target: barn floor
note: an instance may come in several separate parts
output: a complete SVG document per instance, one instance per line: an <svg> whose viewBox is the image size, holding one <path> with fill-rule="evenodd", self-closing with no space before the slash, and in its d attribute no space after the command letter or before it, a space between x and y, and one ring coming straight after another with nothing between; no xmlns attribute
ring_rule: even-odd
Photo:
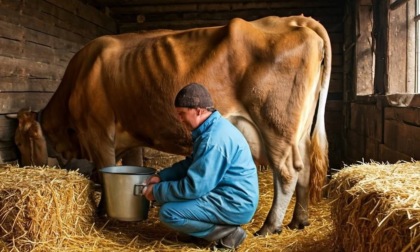
<svg viewBox="0 0 420 252"><path fill-rule="evenodd" d="M103 252L128 251L211 251L213 247L210 243L200 239L193 239L182 234L172 231L159 222L158 217L159 207L152 207L149 212L149 219L139 222L124 222L111 219L96 218L90 228L85 229L76 235L72 234L54 235L54 241L39 241L27 240L26 245L22 246L17 243L0 241L0 251L73 251L99 251ZM281 234L270 235L266 237L254 237L253 235L262 225L270 209L273 195L272 172L266 169L258 170L260 191L260 200L258 209L251 223L243 226L248 235L244 242L237 251L293 251L306 252L321 251L325 252L334 251L334 229L332 221L329 200L325 199L318 204L310 206L310 219L311 225L302 230L289 230L285 227ZM146 161L145 166L159 169L168 166L177 161L179 157L152 154L146 152ZM294 200L290 203L284 222L285 226L291 220ZM98 191L95 196L100 196ZM29 250L23 248L32 248Z"/></svg>
<svg viewBox="0 0 420 252"><path fill-rule="evenodd" d="M253 235L262 225L270 209L273 197L272 172L266 169L261 169L259 173L260 199L259 206L255 215L251 223L243 226L247 233L247 238L237 251L241 252L250 251L265 251L288 252L297 251L302 252L309 251L314 252L318 251L327 252L334 251L334 229L331 217L329 201L325 199L316 205L310 206L310 219L311 225L302 230L290 230L285 227L281 234L270 235L266 237L254 237ZM83 251L171 251L211 251L213 248L212 244L200 239L193 239L182 234L172 231L159 222L158 217L158 207L152 207L149 212L149 216L147 220L140 222L124 222L113 220L107 220L97 219L95 223L95 229L99 231L101 237L101 241L92 240L91 246L84 246ZM183 158L163 153L154 151L150 149L145 149L145 166L159 169L168 166ZM291 220L294 203L294 198L286 214L284 226Z"/></svg>
<svg viewBox="0 0 420 252"><path fill-rule="evenodd" d="M281 235L277 234L264 237L254 237L253 235L262 226L271 206L273 195L272 174L271 170L265 169L260 169L258 174L259 178L260 196L259 206L255 215L251 223L243 226L248 235L245 241L237 251L297 251L301 252L310 251L312 252L321 251L325 252L334 251L334 227L332 221L329 200L324 199L316 205L311 205L309 210L311 225L302 230L289 230L285 226ZM212 249L212 245L205 241L197 239L192 239L183 235L170 230L160 223L158 219L158 206L150 209L148 220L137 223L131 223L116 221L111 221L97 220L97 226L103 226L102 232L106 238L121 245L130 244L128 247L139 250L168 251L208 251ZM173 163L184 158L160 152L145 148L145 166L158 169L169 166ZM293 198L286 213L284 225L287 225L291 221L293 208L295 202Z"/></svg>
<svg viewBox="0 0 420 252"><path fill-rule="evenodd" d="M302 252L309 251L324 251L322 252L334 251L334 229L330 214L330 208L329 201L325 199L318 204L310 207L310 219L311 225L302 230L290 230L285 227L282 233L265 237L254 237L253 235L262 225L271 205L272 195L271 171L265 170L259 172L260 190L261 195L259 207L251 223L243 226L249 236L237 251L298 251ZM209 251L213 248L208 242L197 239L192 239L176 232L170 230L161 224L158 220L158 207L153 207L149 213L149 218L145 221L134 223L111 220L97 220L95 226L100 229L105 239L111 242L115 245L119 244L124 251ZM292 208L289 207L284 223L286 224L291 220L292 214ZM112 246L114 252L116 247ZM289 205L293 206L294 202Z"/></svg>

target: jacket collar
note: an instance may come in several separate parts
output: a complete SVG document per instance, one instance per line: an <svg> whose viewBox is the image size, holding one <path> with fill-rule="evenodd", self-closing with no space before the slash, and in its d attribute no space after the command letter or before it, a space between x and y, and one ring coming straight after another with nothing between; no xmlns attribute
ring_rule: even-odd
<svg viewBox="0 0 420 252"><path fill-rule="evenodd" d="M218 120L221 116L221 115L218 111L214 111L201 125L192 131L192 138L194 142L200 135L201 135L209 129L214 122Z"/></svg>

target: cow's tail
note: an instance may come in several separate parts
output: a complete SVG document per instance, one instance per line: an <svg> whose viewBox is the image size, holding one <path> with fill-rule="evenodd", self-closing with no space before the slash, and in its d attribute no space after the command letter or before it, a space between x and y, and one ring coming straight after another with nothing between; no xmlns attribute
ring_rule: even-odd
<svg viewBox="0 0 420 252"><path fill-rule="evenodd" d="M310 159L310 201L313 203L320 202L322 195L322 191L325 181L329 164L328 153L328 142L325 127L324 117L330 79L331 69L331 58L332 56L330 39L324 27L314 20L314 27L310 27L324 40L324 56L321 71L321 77L320 82L321 84L318 102L318 107L316 120L311 139L312 145Z"/></svg>

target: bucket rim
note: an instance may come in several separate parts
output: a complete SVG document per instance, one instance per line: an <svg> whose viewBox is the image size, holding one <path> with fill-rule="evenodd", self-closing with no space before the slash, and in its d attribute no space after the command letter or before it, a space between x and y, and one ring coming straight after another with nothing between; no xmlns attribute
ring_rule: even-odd
<svg viewBox="0 0 420 252"><path fill-rule="evenodd" d="M121 165L123 166L111 166L105 167L99 170L102 173L111 174L130 175L151 175L156 173L158 171L154 168L142 166L127 166ZM135 169L143 169L140 171L135 171Z"/></svg>

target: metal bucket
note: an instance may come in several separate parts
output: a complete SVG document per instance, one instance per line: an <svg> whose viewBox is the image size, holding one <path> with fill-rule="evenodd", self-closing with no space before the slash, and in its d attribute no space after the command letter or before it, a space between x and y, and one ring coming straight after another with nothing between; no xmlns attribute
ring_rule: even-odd
<svg viewBox="0 0 420 252"><path fill-rule="evenodd" d="M105 197L106 205L106 210L109 217L124 221L138 221L147 219L150 203L142 194L142 191L148 178L155 173L155 169L151 168L134 166L114 166L110 167L107 167L100 170L103 180L103 193Z"/></svg>

